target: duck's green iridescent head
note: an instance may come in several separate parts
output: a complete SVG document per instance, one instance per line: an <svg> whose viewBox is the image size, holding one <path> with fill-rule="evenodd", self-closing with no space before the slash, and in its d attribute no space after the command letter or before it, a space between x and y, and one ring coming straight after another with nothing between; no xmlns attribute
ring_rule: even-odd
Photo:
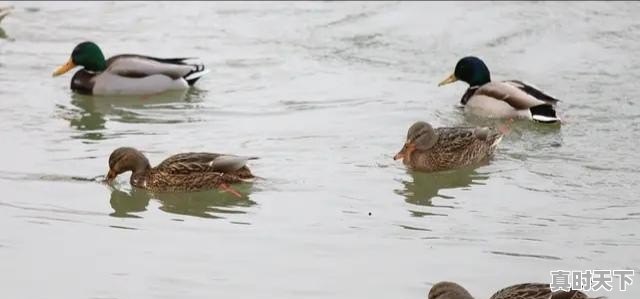
<svg viewBox="0 0 640 299"><path fill-rule="evenodd" d="M471 86L478 86L482 85L491 81L490 76L490 72L488 68L482 60L476 57L472 56L461 58L456 65L454 73L444 80L437 85L440 86L455 82L459 80L463 81L467 83Z"/></svg>
<svg viewBox="0 0 640 299"><path fill-rule="evenodd" d="M54 70L53 76L58 76L67 72L77 66L83 66L86 70L95 72L104 71L106 68L106 62L103 54L100 48L95 43L87 41L79 44L75 47L68 62Z"/></svg>

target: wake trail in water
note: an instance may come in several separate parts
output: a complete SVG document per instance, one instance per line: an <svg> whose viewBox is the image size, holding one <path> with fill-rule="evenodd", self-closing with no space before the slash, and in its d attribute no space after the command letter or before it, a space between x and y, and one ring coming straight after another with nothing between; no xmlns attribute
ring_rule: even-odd
<svg viewBox="0 0 640 299"><path fill-rule="evenodd" d="M18 181L56 181L79 182L95 182L102 183L106 180L104 175L100 175L93 177L69 176L70 175L49 174L27 173L0 171L0 179Z"/></svg>

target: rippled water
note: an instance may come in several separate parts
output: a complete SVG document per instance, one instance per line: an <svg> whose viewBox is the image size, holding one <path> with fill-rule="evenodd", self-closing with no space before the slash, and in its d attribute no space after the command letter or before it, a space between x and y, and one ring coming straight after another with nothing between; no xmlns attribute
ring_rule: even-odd
<svg viewBox="0 0 640 299"><path fill-rule="evenodd" d="M0 41L0 117L2 148L0 159L0 254L2 293L8 298L424 298L432 283L442 280L456 280L482 299L507 284L529 281L550 282L549 270L640 269L640 205L638 201L640 154L636 147L640 133L637 81L640 77L640 5L635 3L411 3L407 2L187 3L15 3L15 12L1 22ZM515 123L490 164L476 169L432 174L411 173L391 157L401 148L407 128L415 120L426 120L438 126L469 124L456 105L466 86L459 84L439 88L435 85L452 71L457 59L470 53L486 60L496 79L521 79L535 84L562 100L559 107L566 122L561 128ZM73 95L68 88L71 74L51 79L52 69L66 61L74 45L86 39L96 41L107 55L130 52L161 56L198 56L212 71L189 92L150 97L114 98ZM156 195L130 188L126 174L111 188L90 179L106 174L108 154L124 144L142 149L153 163L180 151L212 151L261 156L250 165L263 180L236 188L249 195L241 201L225 193L209 192ZM613 298L639 298L638 273L635 284L625 293L593 292Z"/></svg>

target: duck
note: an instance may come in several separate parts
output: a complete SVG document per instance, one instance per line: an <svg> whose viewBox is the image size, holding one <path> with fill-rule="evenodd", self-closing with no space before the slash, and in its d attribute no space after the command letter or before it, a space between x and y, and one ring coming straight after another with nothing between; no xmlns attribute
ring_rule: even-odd
<svg viewBox="0 0 640 299"><path fill-rule="evenodd" d="M113 56L106 60L101 49L96 43L89 41L84 41L75 46L68 61L53 72L53 78L64 74L78 66L84 67L77 71L72 78L70 86L71 90L81 94L96 95L127 96L156 94L174 90L185 90L192 86L203 76L210 71L201 64L192 64L185 62L191 58L160 58L136 54L122 54Z"/></svg>
<svg viewBox="0 0 640 299"><path fill-rule="evenodd" d="M541 123L561 123L555 107L560 100L545 93L533 86L518 80L492 81L489 69L485 63L479 58L474 56L468 56L460 59L455 66L455 72L439 83L438 87L458 81L466 82L469 86L461 100L465 113L487 118L518 119L526 119Z"/></svg>
<svg viewBox="0 0 640 299"><path fill-rule="evenodd" d="M405 143L401 150L394 156L394 160L402 159L403 164L413 170L425 172L433 172L449 170L473 166L488 160L493 154L504 135L500 130L490 127L442 127L434 129L429 123L422 121L417 121L408 130Z"/></svg>
<svg viewBox="0 0 640 299"><path fill-rule="evenodd" d="M248 161L258 159L257 157L251 157L226 154L201 152L190 152L175 154L165 159L155 167L151 167L149 161L142 152L132 147L119 147L112 152L109 158L109 169L105 180L109 185L120 174L131 170L130 185L153 192L184 192L199 191L211 189L221 189L241 198L239 193L228 185L232 184L251 181L255 177L246 165Z"/></svg>
<svg viewBox="0 0 640 299"><path fill-rule="evenodd" d="M576 290L562 291L564 290L552 291L549 284L541 283L520 283L502 289L493 294L489 299L606 299L606 297L591 298L583 292ZM441 281L432 286L428 294L428 299L475 299L464 287L454 282Z"/></svg>

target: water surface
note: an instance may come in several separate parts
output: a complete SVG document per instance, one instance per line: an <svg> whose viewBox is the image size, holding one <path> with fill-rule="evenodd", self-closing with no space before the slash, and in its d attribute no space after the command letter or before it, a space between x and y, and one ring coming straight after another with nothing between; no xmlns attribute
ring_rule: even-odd
<svg viewBox="0 0 640 299"><path fill-rule="evenodd" d="M640 205L638 201L640 154L636 147L640 134L637 82L640 77L640 6L635 3L499 3L321 2L269 3L15 2L15 12L1 22L0 47L0 117L2 148L0 159L0 253L2 292L6 298L402 298L425 298L430 285L441 280L456 280L481 299L508 284L530 281L549 282L551 270L640 269ZM449 74L460 57L473 53L487 61L495 79L519 79L533 83L561 99L559 109L565 122L561 128L515 123L490 164L474 169L432 174L412 173L392 159L412 122L423 119L437 126L470 124L456 105L466 86L460 83L438 88L436 83ZM53 69L66 61L76 43L89 39L98 43L107 56L127 52L161 56L196 56L212 70L188 92L150 97L116 98L73 95L69 89L71 74L51 79ZM181 151L211 151L260 156L249 166L264 179L239 188L247 196L239 201L227 193L155 194L130 188L125 174L110 188L91 179L106 174L108 154L120 145L141 148L153 164ZM636 284L626 293L594 292L614 298L639 298L640 287Z"/></svg>

